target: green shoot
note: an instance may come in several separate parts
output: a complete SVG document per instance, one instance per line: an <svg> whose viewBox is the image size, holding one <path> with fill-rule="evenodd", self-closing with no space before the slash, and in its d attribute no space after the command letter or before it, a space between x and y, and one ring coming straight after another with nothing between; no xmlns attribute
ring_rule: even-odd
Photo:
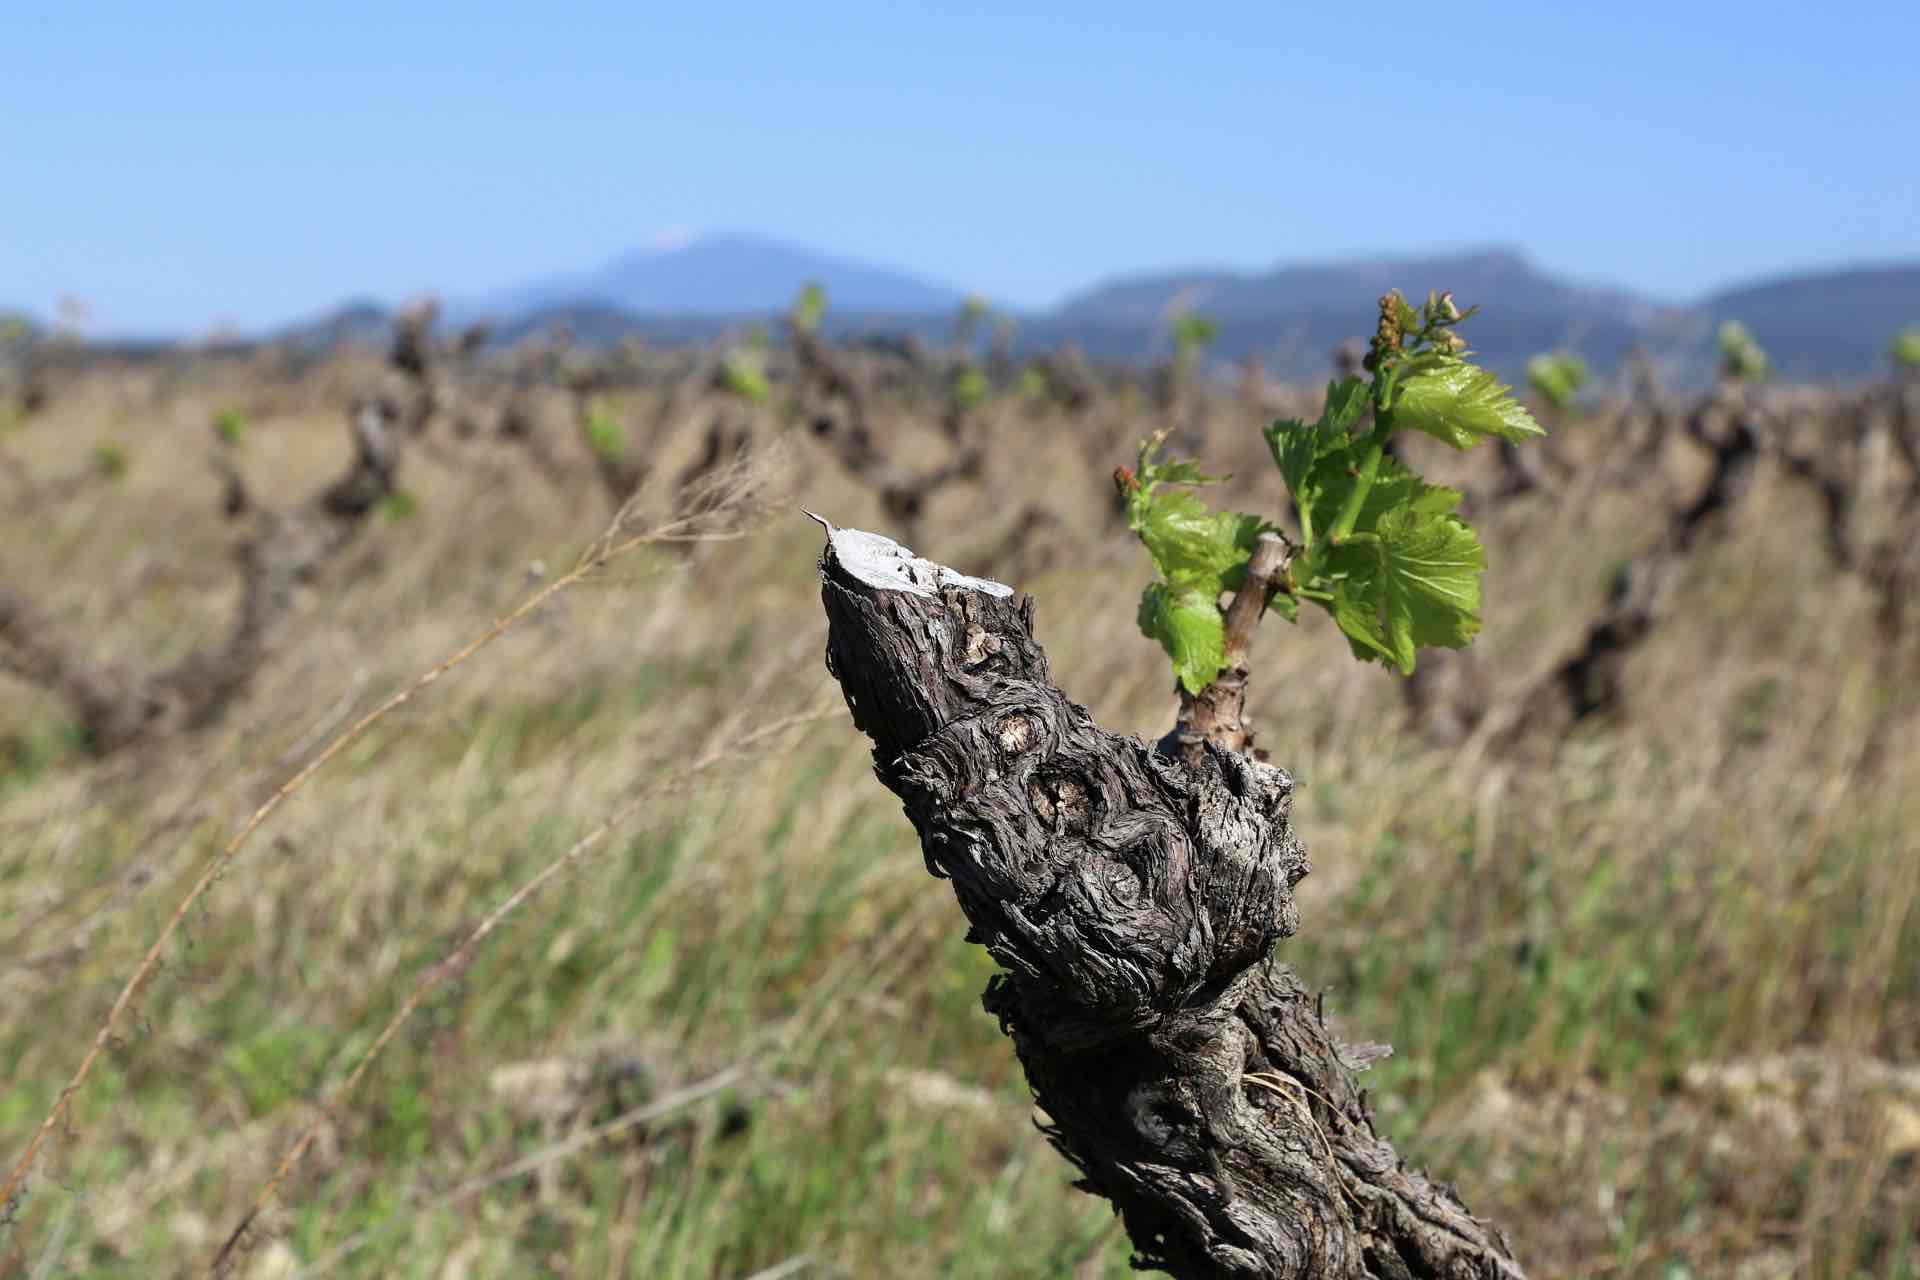
<svg viewBox="0 0 1920 1280"><path fill-rule="evenodd" d="M626 427L615 415L602 406L596 406L589 412L584 429L588 444L596 455L609 461L617 461L625 456L630 442Z"/></svg>
<svg viewBox="0 0 1920 1280"><path fill-rule="evenodd" d="M953 338L955 349L970 350L976 343L981 325L991 316L990 304L980 295L970 295L963 301L955 320Z"/></svg>
<svg viewBox="0 0 1920 1280"><path fill-rule="evenodd" d="M1904 370L1920 369L1920 326L1904 330L1896 337L1890 346L1890 355L1897 368Z"/></svg>
<svg viewBox="0 0 1920 1280"><path fill-rule="evenodd" d="M1192 365L1217 338L1219 330L1218 322L1209 317L1191 312L1182 312L1173 319L1171 327L1175 348L1175 362L1183 368Z"/></svg>
<svg viewBox="0 0 1920 1280"><path fill-rule="evenodd" d="M216 413L214 421L214 431L221 443L227 446L237 448L244 444L249 424L245 414L239 410L230 407L221 409Z"/></svg>
<svg viewBox="0 0 1920 1280"><path fill-rule="evenodd" d="M1182 687L1196 694L1220 673L1225 648L1224 615L1219 606L1220 595L1239 586L1256 537L1270 525L1254 515L1212 512L1188 487L1214 484L1225 477L1206 476L1191 462L1162 463L1156 459L1165 433L1142 445L1137 473L1121 467L1115 477L1127 499L1127 523L1147 548L1162 577L1143 594L1138 619L1143 633L1159 642L1171 658Z"/></svg>
<svg viewBox="0 0 1920 1280"><path fill-rule="evenodd" d="M1544 401L1557 411L1566 412L1572 405L1577 393L1589 380L1589 370L1584 361L1571 353L1555 352L1536 355L1529 360L1526 369L1529 387Z"/></svg>
<svg viewBox="0 0 1920 1280"><path fill-rule="evenodd" d="M1545 434L1504 384L1464 359L1469 354L1455 329L1466 317L1446 295L1433 295L1417 310L1396 292L1382 298L1379 327L1364 365L1371 378L1350 377L1332 384L1317 422L1277 421L1263 433L1291 497L1299 538L1275 587L1271 608L1293 622L1303 600L1327 610L1360 659L1380 661L1410 675L1419 647L1465 647L1479 630L1480 582L1486 558L1475 533L1456 513L1462 494L1426 482L1386 452L1396 431L1418 430L1460 450L1492 438L1519 443ZM1161 577L1143 595L1138 624L1169 653L1182 687L1195 695L1221 674L1224 661L1223 595L1239 586L1256 536L1278 525L1252 514L1211 511L1191 489L1218 482L1189 462L1163 462L1158 457L1163 435L1143 444L1137 471L1116 471L1130 526L1145 545Z"/></svg>
<svg viewBox="0 0 1920 1280"><path fill-rule="evenodd" d="M1040 367L1029 365L1021 370L1015 386L1015 393L1022 402L1036 405L1044 402L1051 396L1051 385L1045 372Z"/></svg>
<svg viewBox="0 0 1920 1280"><path fill-rule="evenodd" d="M825 313L827 301L824 287L816 282L809 282L801 290L790 312L789 321L797 332L812 333L817 331Z"/></svg>
<svg viewBox="0 0 1920 1280"><path fill-rule="evenodd" d="M772 387L764 368L762 349L749 345L729 352L722 361L718 379L723 390L752 404L764 405L771 399Z"/></svg>
<svg viewBox="0 0 1920 1280"><path fill-rule="evenodd" d="M108 442L97 445L92 452L91 465L97 474L109 480L117 480L126 474L130 465L128 455L123 447L115 443Z"/></svg>
<svg viewBox="0 0 1920 1280"><path fill-rule="evenodd" d="M378 511L381 517L387 521L396 523L410 519L418 513L420 506L419 500L411 491L403 489L395 489L379 500Z"/></svg>
<svg viewBox="0 0 1920 1280"><path fill-rule="evenodd" d="M1769 358L1747 328L1738 320L1728 320L1720 326L1717 339L1722 377L1736 381L1762 381L1771 373Z"/></svg>
<svg viewBox="0 0 1920 1280"><path fill-rule="evenodd" d="M956 370L953 375L950 392L954 404L962 410L970 412L985 403L989 394L988 380L982 371L969 364Z"/></svg>

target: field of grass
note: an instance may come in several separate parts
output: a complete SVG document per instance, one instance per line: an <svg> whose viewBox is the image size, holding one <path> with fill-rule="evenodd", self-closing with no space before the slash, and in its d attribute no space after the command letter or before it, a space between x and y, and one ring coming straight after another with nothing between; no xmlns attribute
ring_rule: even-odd
<svg viewBox="0 0 1920 1280"><path fill-rule="evenodd" d="M249 1230L236 1276L1125 1276L1126 1237L1042 1139L1014 1056L978 999L991 969L883 788L825 670L811 508L842 524L886 530L877 505L815 443L761 421L781 500L739 540L627 554L383 720L276 813L195 908L0 1230L0 1276L157 1277L203 1271L300 1133L318 1120L318 1139ZM1873 773L1857 767L1869 726L1912 673L1875 658L1866 590L1827 567L1812 498L1770 468L1726 535L1696 556L1669 622L1630 665L1631 714L1532 762L1428 745L1406 727L1393 675L1355 663L1324 618L1262 628L1251 703L1266 749L1301 782L1294 818L1311 851L1301 933L1282 948L1349 1034L1395 1045L1370 1082L1384 1132L1507 1232L1534 1276L1920 1277L1920 756L1909 734ZM10 1166L59 1095L115 996L190 885L250 811L340 728L476 635L581 552L610 515L583 456L575 483L414 451L402 473L418 509L379 519L313 589L257 689L219 728L147 751L92 759L52 697L0 675L0 1155ZM264 498L290 502L332 475L347 453L335 372L279 388L217 370L179 379L102 375L69 390L5 442L36 473L71 471L107 440L125 448L127 475L7 522L0 572L101 653L160 663L221 634L234 590L207 425L225 403L252 410L245 468ZM1030 591L1058 682L1109 728L1158 736L1175 710L1164 659L1133 627L1146 557L1109 515L1105 475L1057 410L996 406L985 481L940 494L915 549ZM1520 690L1578 637L1620 562L1646 543L1658 501L1695 474L1679 443L1665 473L1580 503L1521 498L1492 517L1484 651L1498 690ZM617 812L629 815L515 912L420 1007L351 1093L321 1110L412 987L517 888ZM1205 452L1251 509L1278 510L1283 494L1247 413L1222 402ZM1030 501L1061 521L1018 555L1002 535ZM900 450L934 449L933 425L892 415ZM1135 440L1155 425L1143 411L1114 433Z"/></svg>

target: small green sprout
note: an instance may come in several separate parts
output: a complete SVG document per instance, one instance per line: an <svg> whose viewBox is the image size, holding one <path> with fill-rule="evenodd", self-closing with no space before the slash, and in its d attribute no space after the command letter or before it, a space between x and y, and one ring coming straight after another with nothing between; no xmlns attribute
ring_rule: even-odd
<svg viewBox="0 0 1920 1280"><path fill-rule="evenodd" d="M1903 370L1920 369L1920 327L1913 327L1905 330L1896 336L1890 347L1890 355L1896 367Z"/></svg>
<svg viewBox="0 0 1920 1280"><path fill-rule="evenodd" d="M790 312L790 321L796 331L809 334L817 331L825 314L827 302L824 287L816 282L809 282L801 290Z"/></svg>
<svg viewBox="0 0 1920 1280"><path fill-rule="evenodd" d="M380 500L377 509L382 518L390 522L399 522L411 519L418 513L421 504L415 494L408 490L395 489Z"/></svg>
<svg viewBox="0 0 1920 1280"><path fill-rule="evenodd" d="M1051 396L1051 384L1044 370L1031 364L1021 370L1015 386L1016 395L1023 401L1032 404L1042 403Z"/></svg>
<svg viewBox="0 0 1920 1280"><path fill-rule="evenodd" d="M1495 376L1471 364L1455 327L1468 317L1444 294L1432 294L1418 310L1395 291L1380 299L1380 321L1364 366L1372 378L1349 377L1332 383L1317 422L1276 421L1263 433L1289 492L1299 536L1276 585L1271 608L1293 622L1303 600L1327 610L1359 659L1380 661L1410 675L1418 647L1465 647L1479 630L1480 584L1486 556L1472 528L1457 514L1459 491L1429 484L1385 451L1396 432L1414 429L1463 451L1489 438L1521 443L1545 432ZM1211 511L1192 490L1220 482L1190 462L1159 460L1164 433L1143 444L1136 469L1119 468L1115 474L1130 526L1146 547L1160 576L1143 594L1138 619L1142 631L1167 651L1183 689L1196 695L1222 673L1225 649L1223 596L1239 587L1255 541L1263 531L1286 532L1260 515Z"/></svg>
<svg viewBox="0 0 1920 1280"><path fill-rule="evenodd" d="M130 462L127 452L118 443L106 442L95 446L91 455L91 465L96 474L110 480L121 479L129 470Z"/></svg>
<svg viewBox="0 0 1920 1280"><path fill-rule="evenodd" d="M1214 319L1197 313L1181 312L1172 321L1171 329L1175 347L1175 360L1185 366L1197 359L1218 337L1219 325Z"/></svg>
<svg viewBox="0 0 1920 1280"><path fill-rule="evenodd" d="M978 295L969 295L962 303L954 325L954 342L956 347L969 350L976 342L981 326L991 314L991 308L986 299Z"/></svg>
<svg viewBox="0 0 1920 1280"><path fill-rule="evenodd" d="M625 456L630 443L629 433L621 420L603 406L595 406L589 413L584 426L585 435L589 446L596 455L609 461L617 461Z"/></svg>
<svg viewBox="0 0 1920 1280"><path fill-rule="evenodd" d="M1526 371L1529 385L1534 392L1555 409L1563 412L1570 408L1578 391L1589 381L1589 369L1584 361L1570 353L1556 352L1536 355L1528 361Z"/></svg>
<svg viewBox="0 0 1920 1280"><path fill-rule="evenodd" d="M729 352L722 361L718 379L723 390L752 404L763 405L770 401L772 393L771 383L765 371L760 349L749 345Z"/></svg>
<svg viewBox="0 0 1920 1280"><path fill-rule="evenodd" d="M974 366L968 365L955 371L950 390L953 403L963 411L972 411L985 403L989 395L989 383L983 372Z"/></svg>
<svg viewBox="0 0 1920 1280"><path fill-rule="evenodd" d="M1719 327L1717 342L1722 376L1731 380L1747 382L1763 380L1770 376L1771 370L1767 355L1744 324L1736 320L1728 320Z"/></svg>
<svg viewBox="0 0 1920 1280"><path fill-rule="evenodd" d="M248 432L249 424L247 418L240 410L229 407L217 411L214 420L214 431L221 443L227 446L237 448L244 444Z"/></svg>

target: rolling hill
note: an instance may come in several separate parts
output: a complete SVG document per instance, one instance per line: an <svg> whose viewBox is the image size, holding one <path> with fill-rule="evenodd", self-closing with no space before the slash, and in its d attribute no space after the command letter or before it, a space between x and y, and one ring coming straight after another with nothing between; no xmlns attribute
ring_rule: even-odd
<svg viewBox="0 0 1920 1280"><path fill-rule="evenodd" d="M961 303L962 292L899 270L822 252L776 239L740 233L717 233L672 246L631 252L587 272L533 281L500 294L466 302L449 310L505 317L592 303L638 314L724 316L763 314L784 309L809 280L825 285L837 308L855 312L906 315L949 311Z"/></svg>
<svg viewBox="0 0 1920 1280"><path fill-rule="evenodd" d="M1324 375L1338 343L1372 331L1375 297L1394 286L1415 297L1440 286L1485 309L1467 331L1483 363L1515 379L1531 354L1550 349L1576 350L1602 371L1617 368L1636 348L1651 352L1669 380L1699 382L1712 375L1715 328L1726 318L1746 322L1787 377L1853 379L1880 372L1893 334L1920 321L1920 264L1904 263L1810 271L1732 287L1693 301L1663 300L1555 274L1512 247L1486 247L1459 251L1285 264L1259 271L1199 268L1115 276L1048 309L1019 313L1018 345L1033 351L1071 341L1099 359L1131 361L1159 358L1168 348L1167 317L1183 307L1205 313L1220 323L1213 355L1225 361L1256 352L1275 376L1312 379ZM731 329L780 315L806 281L822 281L830 299L829 328L838 333L913 333L931 341L944 341L963 293L907 272L819 252L775 239L730 233L623 256L594 271L536 281L491 297L459 299L445 308L448 325L488 319L500 344L565 323L581 342L600 346L632 334L662 344L707 341ZM368 339L385 328L386 311L362 300L282 334L320 343Z"/></svg>

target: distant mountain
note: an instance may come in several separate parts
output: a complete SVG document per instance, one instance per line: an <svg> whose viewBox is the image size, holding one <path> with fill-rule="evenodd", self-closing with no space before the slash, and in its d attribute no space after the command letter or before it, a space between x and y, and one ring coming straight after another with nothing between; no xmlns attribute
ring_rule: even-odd
<svg viewBox="0 0 1920 1280"><path fill-rule="evenodd" d="M1450 253L1286 265L1259 273L1206 269L1119 278L1071 298L1039 324L1037 334L1084 330L1096 355L1146 354L1140 343L1165 342L1166 317L1183 307L1205 314L1220 323L1216 353L1233 358L1257 350L1273 372L1287 376L1315 376L1327 370L1331 352L1342 340L1371 333L1376 319L1375 298L1394 287L1416 300L1432 288L1451 289L1463 304L1478 303L1486 309L1466 331L1484 362L1511 375L1534 352L1560 347L1577 349L1602 366L1617 363L1639 341L1680 321L1672 309L1620 289L1592 286L1548 274L1515 249L1489 248Z"/></svg>
<svg viewBox="0 0 1920 1280"><path fill-rule="evenodd" d="M1888 347L1897 333L1920 324L1920 262L1802 273L1717 292L1698 305L1716 322L1734 318L1748 326L1784 376L1857 378L1877 375L1886 369Z"/></svg>
<svg viewBox="0 0 1920 1280"><path fill-rule="evenodd" d="M784 241L740 233L716 233L676 246L632 252L589 272L534 281L494 296L468 301L449 311L504 318L589 304L645 315L763 315L784 310L807 281L817 281L825 287L834 311L912 315L951 311L962 302L962 292L896 269L820 252Z"/></svg>
<svg viewBox="0 0 1920 1280"><path fill-rule="evenodd" d="M270 340L329 348L349 343L381 345L390 337L393 310L372 299L354 299L316 316L286 326L270 336Z"/></svg>
<svg viewBox="0 0 1920 1280"><path fill-rule="evenodd" d="M1333 262L1284 265L1259 273L1206 270L1123 277L1070 298L1056 309L1061 316L1097 316L1109 321L1159 320L1178 304L1216 317L1265 316L1331 308L1355 308L1369 314L1371 299L1395 286L1411 297L1436 288L1452 289L1460 299L1497 301L1498 306L1520 309L1622 313L1649 304L1624 290L1584 286L1546 274L1517 249L1494 247L1439 254L1370 257Z"/></svg>
<svg viewBox="0 0 1920 1280"><path fill-rule="evenodd" d="M1276 377L1322 378L1339 343L1372 333L1377 296L1393 287L1418 300L1430 288L1450 288L1461 302L1484 307L1466 331L1482 363L1517 381L1529 356L1548 349L1573 349L1603 372L1617 369L1636 348L1655 357L1664 379L1676 385L1701 383L1713 375L1715 328L1725 318L1746 322L1788 378L1872 377L1884 369L1887 344L1903 327L1920 323L1920 262L1808 272L1720 291L1696 302L1671 303L1550 273L1516 250L1496 248L1283 265L1259 272L1198 268L1115 277L1050 309L1018 315L1017 345L1028 352L1072 342L1096 358L1126 362L1160 358L1170 347L1167 319L1182 307L1206 314L1220 323L1212 355L1223 363L1254 352ZM829 291L828 329L837 336L910 333L935 344L946 341L962 293L909 274L754 235L725 234L625 256L594 272L537 282L492 298L450 303L442 315L448 329L485 318L501 346L563 324L587 345L609 345L629 335L662 345L702 342L783 313L803 283L818 279ZM282 332L281 337L318 345L384 340L392 314L378 302L358 301Z"/></svg>

